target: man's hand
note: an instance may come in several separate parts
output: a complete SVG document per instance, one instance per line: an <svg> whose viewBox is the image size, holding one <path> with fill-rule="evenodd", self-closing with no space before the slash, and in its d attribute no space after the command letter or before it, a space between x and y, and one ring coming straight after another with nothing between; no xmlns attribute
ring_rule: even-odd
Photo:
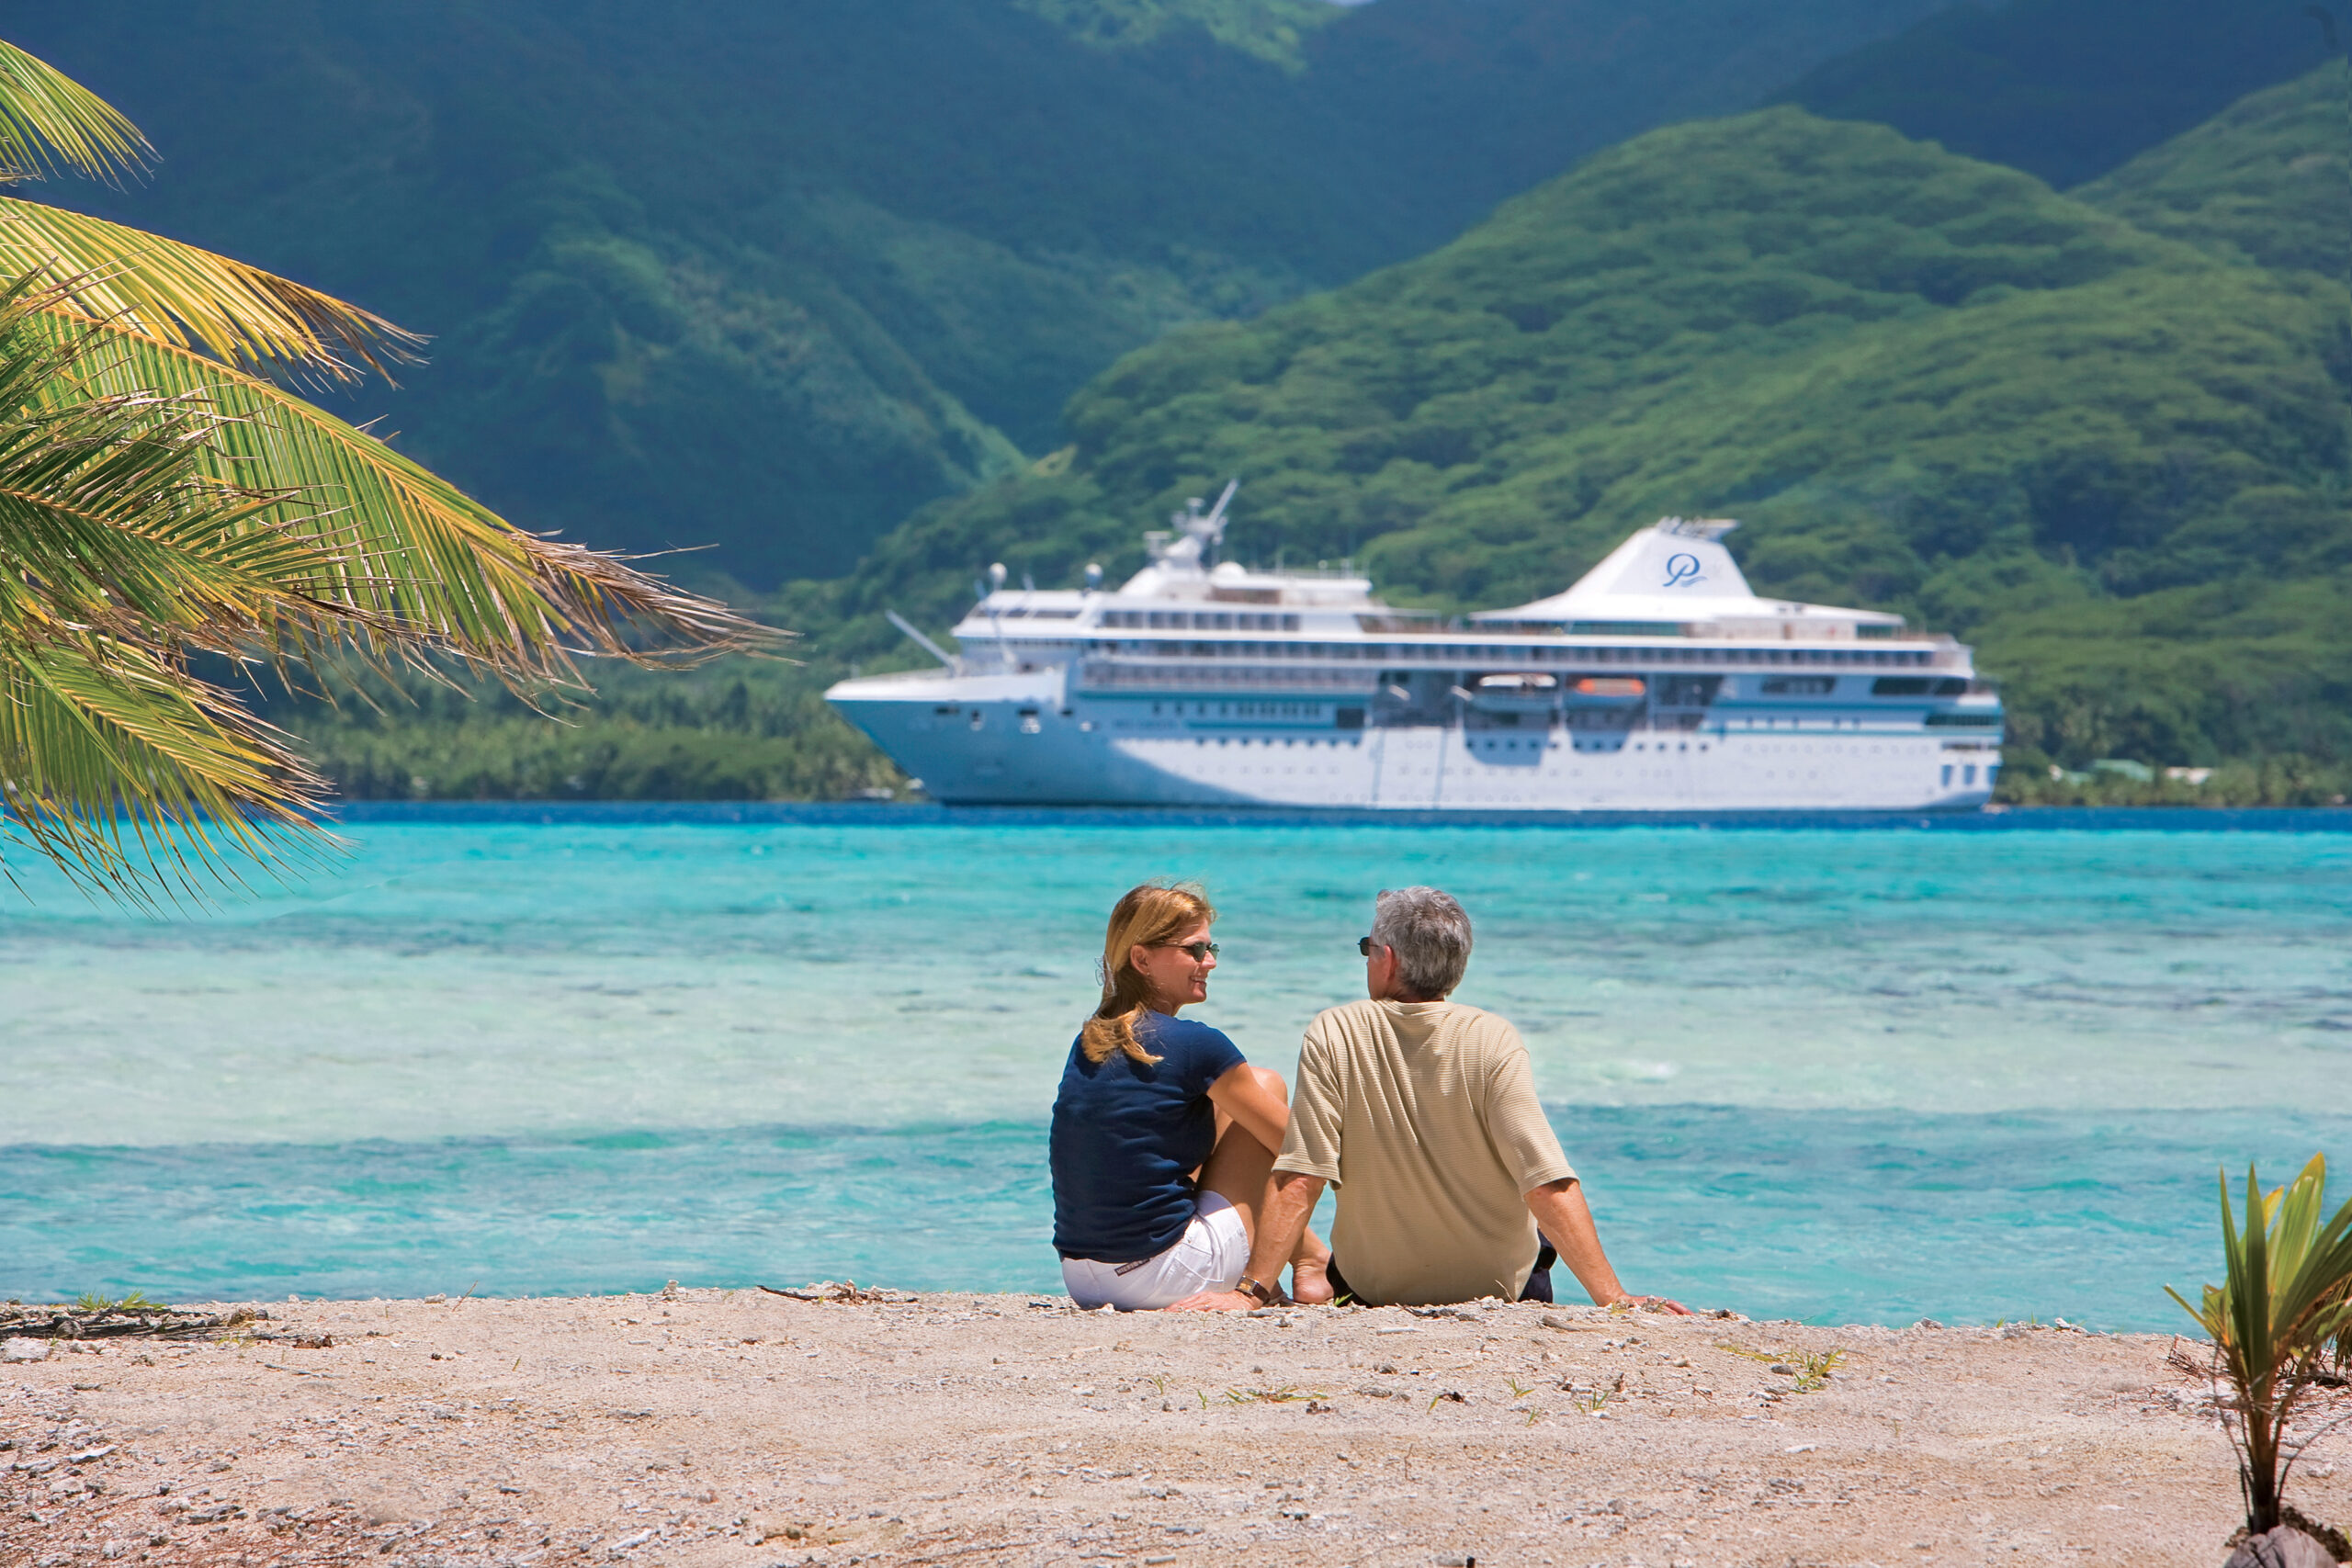
<svg viewBox="0 0 2352 1568"><path fill-rule="evenodd" d="M1538 1186L1523 1195L1542 1235L1547 1237L1595 1303L1612 1308L1645 1307L1676 1315L1692 1315L1685 1306L1666 1298L1633 1295L1621 1285L1604 1253L1578 1181L1573 1176Z"/></svg>
<svg viewBox="0 0 2352 1568"><path fill-rule="evenodd" d="M1238 1291L1198 1292L1170 1304L1162 1310L1170 1311L1245 1311L1253 1309L1259 1304L1255 1298Z"/></svg>

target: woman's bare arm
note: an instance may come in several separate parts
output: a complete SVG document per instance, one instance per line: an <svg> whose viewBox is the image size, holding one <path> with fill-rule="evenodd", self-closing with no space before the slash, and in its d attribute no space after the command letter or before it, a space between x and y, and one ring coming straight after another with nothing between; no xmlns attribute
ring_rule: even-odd
<svg viewBox="0 0 2352 1568"><path fill-rule="evenodd" d="M1288 1123L1288 1103L1245 1063L1229 1069L1209 1087L1208 1095L1215 1106L1271 1151L1280 1153Z"/></svg>

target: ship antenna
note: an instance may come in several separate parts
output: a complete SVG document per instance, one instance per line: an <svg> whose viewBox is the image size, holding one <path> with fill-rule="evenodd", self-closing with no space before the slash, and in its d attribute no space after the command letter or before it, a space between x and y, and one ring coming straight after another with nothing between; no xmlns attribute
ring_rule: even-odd
<svg viewBox="0 0 2352 1568"><path fill-rule="evenodd" d="M1221 547L1226 525L1226 510L1238 487L1238 480L1237 477L1230 479L1205 517L1201 520L1199 531L1204 546L1204 558L1213 557ZM1204 564L1215 564L1212 560L1204 559Z"/></svg>

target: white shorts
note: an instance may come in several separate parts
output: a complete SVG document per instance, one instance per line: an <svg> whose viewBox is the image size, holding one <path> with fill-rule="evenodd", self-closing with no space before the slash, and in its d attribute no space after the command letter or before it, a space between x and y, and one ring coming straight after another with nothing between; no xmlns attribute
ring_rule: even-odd
<svg viewBox="0 0 2352 1568"><path fill-rule="evenodd" d="M1066 1288L1075 1303L1091 1311L1107 1304L1123 1311L1156 1310L1204 1291L1229 1290L1238 1282L1249 1262L1250 1239L1240 1213L1221 1195L1204 1193L1182 1235L1161 1254L1137 1262L1120 1264L1067 1258L1061 1262Z"/></svg>

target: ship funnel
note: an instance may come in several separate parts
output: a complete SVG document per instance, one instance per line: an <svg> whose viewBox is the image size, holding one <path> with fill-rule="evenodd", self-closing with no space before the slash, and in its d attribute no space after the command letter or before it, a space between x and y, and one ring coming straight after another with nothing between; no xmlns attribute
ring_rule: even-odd
<svg viewBox="0 0 2352 1568"><path fill-rule="evenodd" d="M1725 614L1772 615L1772 606L1758 602L1722 538L1738 525L1732 520L1667 517L1630 536L1564 593L1520 606L1473 615L1473 622L1580 620L1680 622Z"/></svg>
<svg viewBox="0 0 2352 1568"><path fill-rule="evenodd" d="M1570 592L1595 591L1607 595L1669 595L1679 598L1751 598L1751 591L1722 539L1738 525L1734 520L1668 517L1636 535L1580 581Z"/></svg>

